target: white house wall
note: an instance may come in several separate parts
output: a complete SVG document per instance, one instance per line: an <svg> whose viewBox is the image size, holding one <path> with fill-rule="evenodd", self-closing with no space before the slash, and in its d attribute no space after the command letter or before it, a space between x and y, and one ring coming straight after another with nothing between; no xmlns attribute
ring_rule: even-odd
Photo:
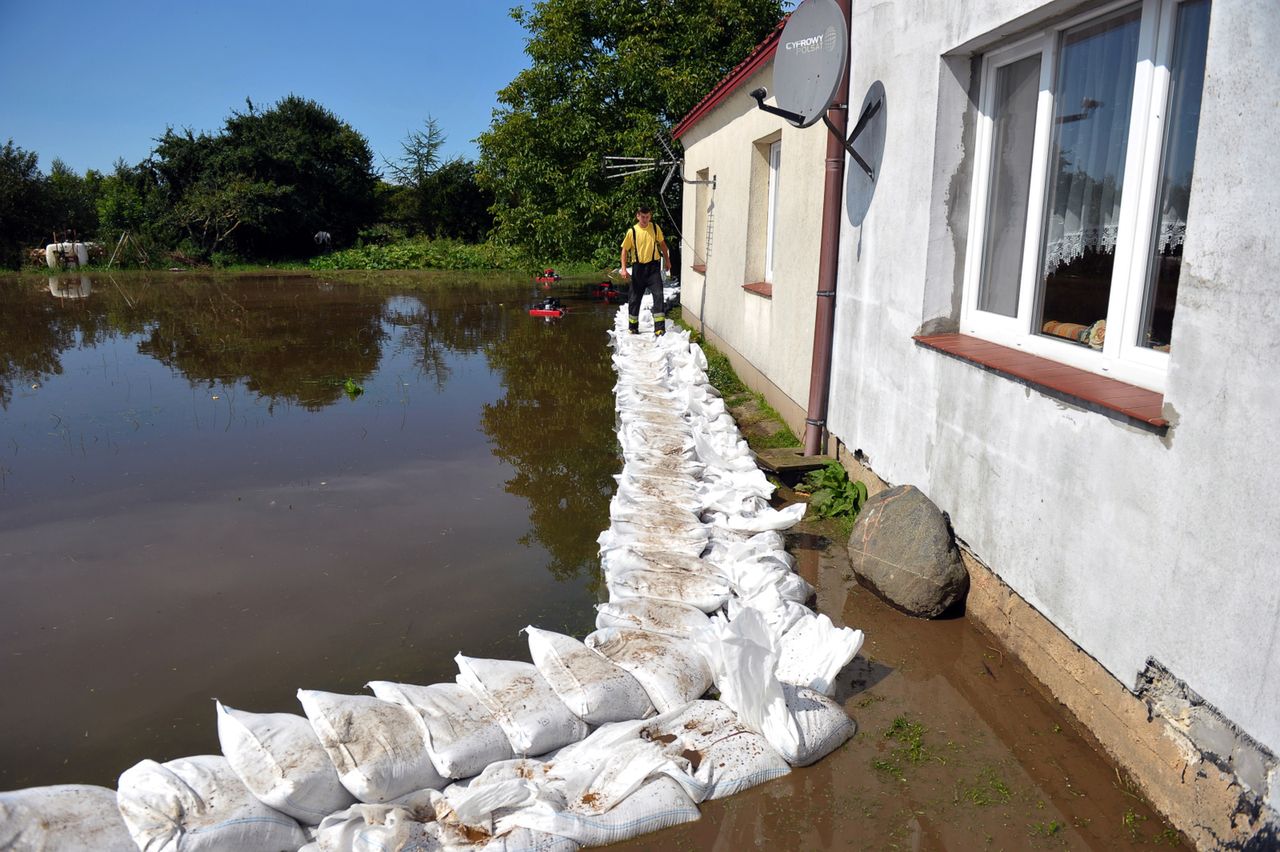
<svg viewBox="0 0 1280 852"><path fill-rule="evenodd" d="M747 93L760 86L772 86L771 64L749 78L684 134L685 174L691 178L705 168L715 178L712 245L705 276L690 269L696 261L692 249L699 194L687 187L684 197L683 226L687 239L682 256L682 301L688 311L773 382L802 412L807 403L816 305L818 254L826 131L821 125L800 130L758 109ZM743 290L743 285L761 280L747 266L752 251L763 257L762 245L750 245L751 164L756 142L780 132L782 141L772 300Z"/></svg>
<svg viewBox="0 0 1280 852"><path fill-rule="evenodd" d="M941 0L888 3L854 0L850 101L857 106L873 82L882 81L886 94L886 149L867 215L857 224L848 215L865 199L866 187L850 164L842 239L829 428L850 448L863 450L872 469L889 482L916 484L950 514L956 533L996 574L1131 689L1150 658L1156 660L1273 753L1280 753L1280 510L1277 506L1280 331L1276 270L1280 262L1280 181L1277 176L1280 9L1273 0L1215 0L1212 13L1197 157L1165 403L1172 425L1165 436L1053 398L1018 383L914 344L913 334L957 330L973 157L970 56L993 37L1083 6L1004 0L959 4ZM708 317L729 313L732 297L716 278ZM751 115L738 138L758 132L760 118Z"/></svg>

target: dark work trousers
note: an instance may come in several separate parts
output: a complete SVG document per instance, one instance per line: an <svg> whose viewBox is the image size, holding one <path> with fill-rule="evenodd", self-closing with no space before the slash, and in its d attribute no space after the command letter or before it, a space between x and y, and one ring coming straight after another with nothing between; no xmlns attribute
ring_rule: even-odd
<svg viewBox="0 0 1280 852"><path fill-rule="evenodd" d="M655 331L661 330L665 331L665 304L660 259L647 263L633 263L628 302L629 324L632 329L637 328L641 302L646 291L652 292L653 300L652 310L655 324Z"/></svg>

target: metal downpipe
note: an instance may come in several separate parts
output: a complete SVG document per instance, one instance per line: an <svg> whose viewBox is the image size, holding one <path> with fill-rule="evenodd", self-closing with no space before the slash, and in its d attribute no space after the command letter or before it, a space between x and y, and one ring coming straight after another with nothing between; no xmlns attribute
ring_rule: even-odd
<svg viewBox="0 0 1280 852"><path fill-rule="evenodd" d="M820 455L823 448L830 387L839 250L840 226L846 153L843 143L847 133L848 104L837 104L828 110L827 116L833 126L827 139L816 311L810 384L804 441L804 456ZM847 61L837 90L842 100L847 99L849 83L849 65ZM848 29L850 22L850 0L837 0Z"/></svg>

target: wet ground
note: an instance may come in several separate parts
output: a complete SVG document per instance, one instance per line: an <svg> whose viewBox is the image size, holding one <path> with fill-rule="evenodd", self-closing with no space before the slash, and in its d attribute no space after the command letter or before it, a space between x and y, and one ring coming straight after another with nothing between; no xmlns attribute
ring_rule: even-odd
<svg viewBox="0 0 1280 852"><path fill-rule="evenodd" d="M788 548L797 558L797 570L817 588L816 607L838 623L864 630L867 639L857 659L841 674L836 697L860 727L857 736L821 762L731 798L703 804L701 821L618 845L616 849L733 851L742 849L967 850L1189 848L1099 751L1066 710L1044 694L998 643L960 615L933 621L910 618L891 608L852 578L846 546L848 534L837 522L807 520L787 534ZM733 411L747 434L769 435L777 427L748 402ZM779 505L795 494L783 489Z"/></svg>
<svg viewBox="0 0 1280 852"><path fill-rule="evenodd" d="M218 751L212 698L249 710L298 712L298 687L358 693L371 678L427 683L453 679L453 654L524 658L528 649L518 630L529 623L582 635L592 628L597 581L595 536L604 528L618 464L606 332L613 309L581 297L570 282L555 291L571 305L570 317L552 323L527 315L533 285L504 276L384 275L359 283L303 276L202 278L165 274L0 280L0 790L70 781L113 786L119 773L141 758L163 759Z"/></svg>

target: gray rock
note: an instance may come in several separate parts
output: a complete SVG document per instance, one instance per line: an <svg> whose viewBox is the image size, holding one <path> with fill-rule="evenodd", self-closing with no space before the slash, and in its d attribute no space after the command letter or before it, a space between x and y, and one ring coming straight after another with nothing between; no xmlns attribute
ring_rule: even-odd
<svg viewBox="0 0 1280 852"><path fill-rule="evenodd" d="M848 545L853 570L860 581L892 606L910 615L928 618L938 617L968 591L968 580L946 516L918 489L910 485L901 485L877 494L868 500L854 525Z"/></svg>

